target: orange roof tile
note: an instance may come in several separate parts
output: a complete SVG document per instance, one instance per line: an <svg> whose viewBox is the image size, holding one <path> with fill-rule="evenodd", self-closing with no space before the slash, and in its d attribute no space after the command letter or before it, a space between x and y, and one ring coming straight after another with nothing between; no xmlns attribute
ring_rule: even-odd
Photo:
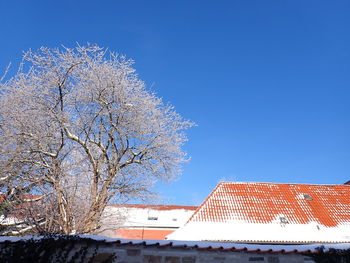
<svg viewBox="0 0 350 263"><path fill-rule="evenodd" d="M288 223L305 224L312 222L316 222L328 227L332 227L343 223L350 222L350 185L319 185L297 184L257 183L236 183L224 182L219 184L188 221L191 222L201 221L208 222L229 222L235 220L240 220L251 223L268 223L278 219L282 216L288 220Z"/></svg>
<svg viewBox="0 0 350 263"><path fill-rule="evenodd" d="M168 230L148 229L140 229L124 228L116 231L116 235L120 238L129 239L149 239L164 240L167 235L175 231L173 230Z"/></svg>

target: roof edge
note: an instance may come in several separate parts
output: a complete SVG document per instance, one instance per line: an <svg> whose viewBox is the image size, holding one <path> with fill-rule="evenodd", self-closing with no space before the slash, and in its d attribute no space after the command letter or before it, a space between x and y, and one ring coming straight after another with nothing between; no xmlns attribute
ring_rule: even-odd
<svg viewBox="0 0 350 263"><path fill-rule="evenodd" d="M238 181L233 182L227 181L225 182L221 182L218 184L270 184L287 185L299 185L324 186L350 186L350 182L349 180L349 184L342 184L344 183L336 184L319 184L301 183L285 183L267 182L259 182L249 181L251 182L246 181L236 182Z"/></svg>
<svg viewBox="0 0 350 263"><path fill-rule="evenodd" d="M186 222L183 226L184 226L189 222L192 220L192 219L202 207L207 201L217 190L224 182L219 182L214 189L201 204L197 208L191 216Z"/></svg>

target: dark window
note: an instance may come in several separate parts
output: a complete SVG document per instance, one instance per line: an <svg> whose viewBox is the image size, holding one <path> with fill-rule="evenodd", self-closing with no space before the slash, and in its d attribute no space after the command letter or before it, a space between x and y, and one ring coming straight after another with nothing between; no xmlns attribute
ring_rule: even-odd
<svg viewBox="0 0 350 263"><path fill-rule="evenodd" d="M312 197L311 196L307 194L303 194L304 199L307 200L312 200Z"/></svg>
<svg viewBox="0 0 350 263"><path fill-rule="evenodd" d="M191 257L183 257L182 259L182 263L195 263L196 259L194 256L189 256Z"/></svg>
<svg viewBox="0 0 350 263"><path fill-rule="evenodd" d="M137 256L141 254L141 250L139 249L127 249L127 255L130 256Z"/></svg>
<svg viewBox="0 0 350 263"><path fill-rule="evenodd" d="M143 261L145 263L160 263L161 261L161 256L145 255L144 254Z"/></svg>
<svg viewBox="0 0 350 263"><path fill-rule="evenodd" d="M180 257L168 256L166 257L165 258L165 263L180 263Z"/></svg>
<svg viewBox="0 0 350 263"><path fill-rule="evenodd" d="M280 217L280 222L286 224L288 223L288 219L284 217Z"/></svg>
<svg viewBox="0 0 350 263"><path fill-rule="evenodd" d="M268 257L268 260L266 260L270 263L279 263L279 258L277 257Z"/></svg>
<svg viewBox="0 0 350 263"><path fill-rule="evenodd" d="M250 257L249 259L250 263L252 261L264 261L264 257Z"/></svg>

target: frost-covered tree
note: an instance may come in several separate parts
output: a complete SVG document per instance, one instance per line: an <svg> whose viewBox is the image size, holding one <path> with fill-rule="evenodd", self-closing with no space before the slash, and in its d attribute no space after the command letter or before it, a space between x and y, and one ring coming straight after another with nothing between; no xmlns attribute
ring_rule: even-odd
<svg viewBox="0 0 350 263"><path fill-rule="evenodd" d="M41 195L41 200L24 207L31 207L30 214L42 232L79 233L92 233L98 229L102 213L108 202L147 196L150 188L157 179L166 180L178 174L181 163L187 159L181 148L186 139L184 131L193 124L183 119L174 110L172 106L164 105L161 99L146 89L144 84L138 77L132 67L133 62L99 47L89 45L85 47L54 49L42 48L37 52L29 51L25 53L21 70L12 78L1 84L0 97L0 184L3 192L29 192Z"/></svg>

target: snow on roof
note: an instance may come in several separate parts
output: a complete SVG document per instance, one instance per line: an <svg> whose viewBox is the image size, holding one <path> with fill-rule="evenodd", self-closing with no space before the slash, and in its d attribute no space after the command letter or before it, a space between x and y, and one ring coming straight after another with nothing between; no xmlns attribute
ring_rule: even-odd
<svg viewBox="0 0 350 263"><path fill-rule="evenodd" d="M223 182L218 185L192 216L185 226L167 237L171 239L210 240L227 240L243 242L296 242L300 243L307 242L350 242L350 185L327 185L293 184L230 182Z"/></svg>
<svg viewBox="0 0 350 263"><path fill-rule="evenodd" d="M317 185L295 184L257 183L231 183L225 182L218 185L208 198L193 215L189 221L225 222L238 219L253 223L268 223L283 215L287 219L289 223L305 224L311 222L317 222L322 225L330 227L350 221L350 186L346 185Z"/></svg>
<svg viewBox="0 0 350 263"><path fill-rule="evenodd" d="M266 245L258 244L248 244L221 242L180 241L174 240L151 240L129 239L119 239L107 238L102 236L86 235L76 235L77 238L94 240L98 242L111 243L122 246L128 245L135 246L143 245L141 246L160 247L158 248L166 247L179 249L180 248L190 248L199 250L216 251L226 251L239 252L243 251L249 253L283 253L287 254L291 253L300 254L308 254L317 253L322 246L324 252L327 252L331 249L340 249L345 250L350 249L350 243L336 244L320 244L298 245L278 245L264 244ZM46 237L40 236L32 236L16 237L0 236L0 243L5 242L14 242L34 240L39 240ZM59 239L59 236L54 237Z"/></svg>

